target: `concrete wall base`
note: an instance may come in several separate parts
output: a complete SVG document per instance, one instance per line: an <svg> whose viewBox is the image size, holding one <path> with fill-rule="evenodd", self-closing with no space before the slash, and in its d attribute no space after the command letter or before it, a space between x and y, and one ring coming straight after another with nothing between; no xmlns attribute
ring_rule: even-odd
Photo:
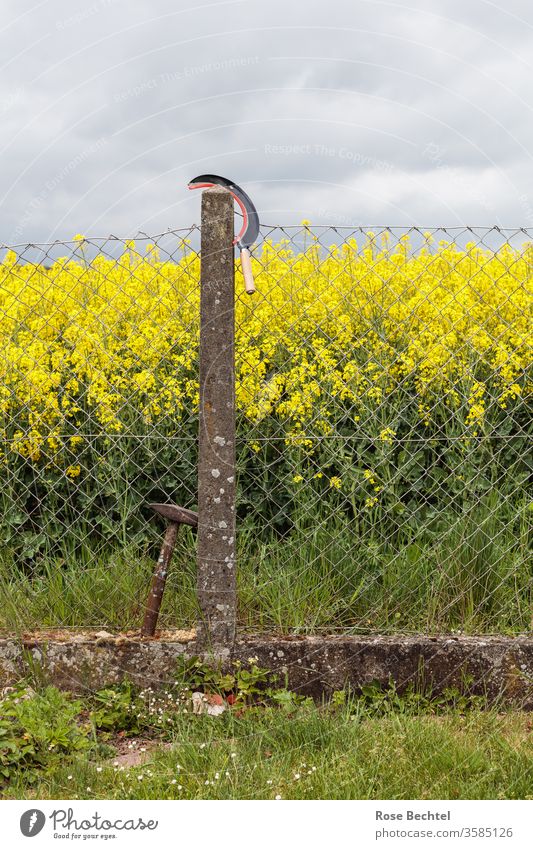
<svg viewBox="0 0 533 849"><path fill-rule="evenodd" d="M279 685L320 699L347 685L356 690L366 683L377 681L385 687L393 680L400 691L412 684L436 694L448 687L486 696L492 701L501 699L503 705L512 705L529 710L533 710L533 637L397 636L339 636L283 637L270 635L242 636L237 642L232 657L246 663L250 657L257 657L258 665L278 674ZM172 684L178 657L196 655L194 635L165 633L164 638L149 640L128 636L86 632L59 638L45 634L17 639L0 639L0 686L5 687L27 677L78 693L95 690L127 678L142 686L160 687ZM221 662L228 662L228 657L220 657Z"/></svg>

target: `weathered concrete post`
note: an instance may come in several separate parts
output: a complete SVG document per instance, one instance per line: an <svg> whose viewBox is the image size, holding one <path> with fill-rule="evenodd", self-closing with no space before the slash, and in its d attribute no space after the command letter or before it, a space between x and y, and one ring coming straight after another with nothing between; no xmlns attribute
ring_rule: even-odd
<svg viewBox="0 0 533 849"><path fill-rule="evenodd" d="M210 651L219 656L228 655L234 645L236 626L235 467L235 379L234 348L235 326L234 293L234 211L232 194L226 189L215 187L204 191L202 195L201 226L200 383L198 489L198 570L197 587L201 616L198 624L197 643L201 650Z"/></svg>

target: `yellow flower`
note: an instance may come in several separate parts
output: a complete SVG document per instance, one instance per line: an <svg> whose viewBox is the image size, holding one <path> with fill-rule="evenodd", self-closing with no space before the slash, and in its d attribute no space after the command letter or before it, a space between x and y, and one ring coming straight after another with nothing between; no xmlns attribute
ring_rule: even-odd
<svg viewBox="0 0 533 849"><path fill-rule="evenodd" d="M294 475L292 479L294 483L299 483L303 481L304 479L302 475L300 474Z"/></svg>
<svg viewBox="0 0 533 849"><path fill-rule="evenodd" d="M390 428L386 428L381 430L379 436L380 440L386 444L392 445L393 439L396 435L396 431Z"/></svg>
<svg viewBox="0 0 533 849"><path fill-rule="evenodd" d="M81 467L78 465L74 465L76 466L71 466L66 469L66 475L72 479L78 478L81 472Z"/></svg>
<svg viewBox="0 0 533 849"><path fill-rule="evenodd" d="M532 394L525 374L531 358L532 324L530 314L533 246L492 249L470 245L463 247L445 242L416 250L405 240L382 239L372 234L358 243L352 236L328 251L306 235L305 246L300 252L289 239L266 239L251 259L254 272L261 285L261 298L242 298L242 271L236 262L236 400L240 420L265 428L260 437L250 430L250 449L257 454L270 432L281 436L280 446L299 453L296 469L307 469L342 422L372 435L386 404L396 408L389 421L412 399L412 427L439 428L445 415L458 435L470 438ZM161 260L152 244L142 255L129 240L119 260L102 251L87 264L83 259L85 237L77 233L75 250L47 266L30 264L8 251L0 265L0 411L3 422L12 422L13 437L6 441L6 464L24 459L42 468L52 462L68 469L68 451L83 445L72 432L129 434L135 426L178 436L198 412L199 258L187 240L180 240L181 254L164 252ZM394 428L378 426L376 443L391 447L397 437ZM367 468L363 480L375 487L377 475ZM341 478L331 478L330 487L341 489Z"/></svg>

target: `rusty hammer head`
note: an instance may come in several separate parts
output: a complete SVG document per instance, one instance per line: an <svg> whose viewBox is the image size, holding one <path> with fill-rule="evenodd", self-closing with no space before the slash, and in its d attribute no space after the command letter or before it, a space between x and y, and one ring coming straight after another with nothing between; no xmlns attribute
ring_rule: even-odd
<svg viewBox="0 0 533 849"><path fill-rule="evenodd" d="M198 524L198 514L188 509L172 504L149 504L148 506L156 513L160 515L172 523L177 524L185 524L196 528Z"/></svg>

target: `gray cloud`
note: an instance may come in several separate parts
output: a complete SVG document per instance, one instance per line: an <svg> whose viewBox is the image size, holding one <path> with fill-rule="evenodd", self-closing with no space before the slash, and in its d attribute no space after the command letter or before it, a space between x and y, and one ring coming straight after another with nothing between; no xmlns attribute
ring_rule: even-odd
<svg viewBox="0 0 533 849"><path fill-rule="evenodd" d="M68 237L76 233L130 233L184 226L198 219L198 197L186 190L187 179L205 170L227 174L250 189L266 222L298 223L304 216L317 223L489 224L533 226L531 61L533 41L533 13L524 2L439 0L403 2L372 0L311 0L305 4L251 0L197 4L164 0L150 6L137 0L38 3L24 13L15 1L4 3L4 21L0 31L1 56L0 99L2 173L0 219L2 242L23 242Z"/></svg>

